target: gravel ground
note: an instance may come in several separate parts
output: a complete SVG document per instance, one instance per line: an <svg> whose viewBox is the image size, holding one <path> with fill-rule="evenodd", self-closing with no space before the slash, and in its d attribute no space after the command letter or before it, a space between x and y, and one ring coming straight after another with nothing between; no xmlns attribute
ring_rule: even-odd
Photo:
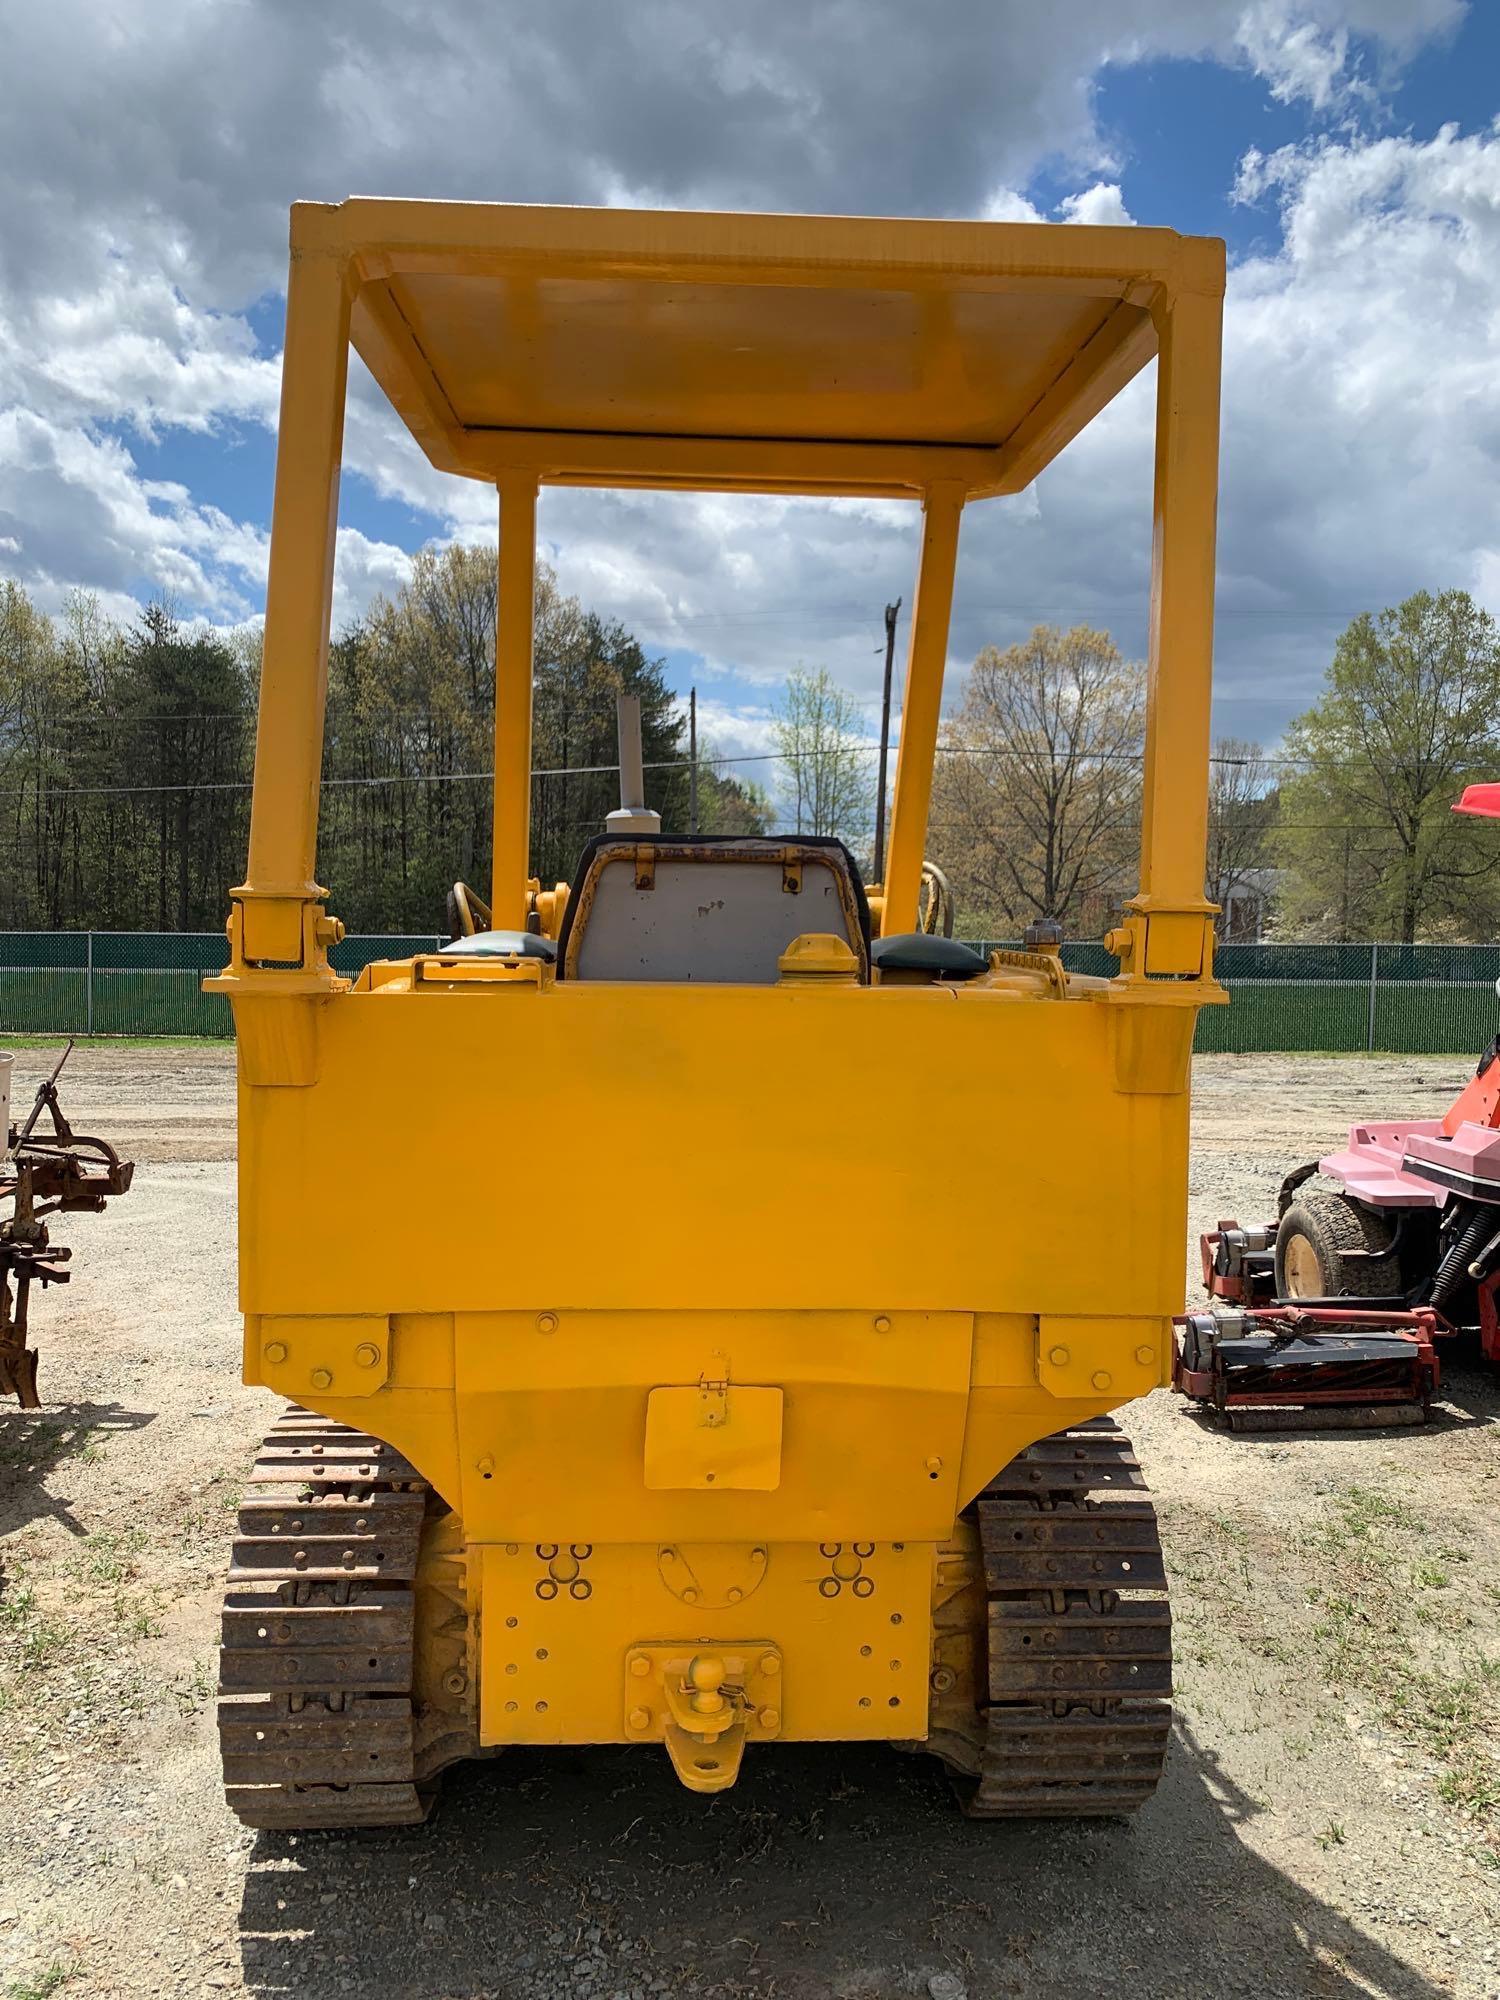
<svg viewBox="0 0 1500 2000"><path fill-rule="evenodd" d="M273 1404L240 1386L233 1289L232 1056L221 1049L78 1051L67 1100L78 1124L117 1138L140 1162L135 1190L103 1217L70 1220L76 1280L37 1305L45 1412L0 1417L0 1990L8 1998L244 1993L306 2000L710 1994L771 1996L1208 1995L1500 1995L1500 1430L1496 1382L1453 1368L1440 1421L1421 1433L1239 1439L1210 1432L1162 1392L1123 1413L1162 1507L1180 1658L1179 1726L1162 1791L1132 1825L973 1826L959 1818L929 1761L881 1749L781 1747L756 1751L735 1791L706 1802L681 1792L661 1756L610 1749L513 1754L459 1771L428 1828L353 1837L248 1835L220 1804L212 1710L216 1605L237 1489ZM1266 1212L1285 1168L1334 1142L1351 1117L1434 1112L1453 1093L1454 1061L1221 1057L1198 1063L1192 1227ZM19 1058L18 1099L43 1065L40 1052Z"/></svg>

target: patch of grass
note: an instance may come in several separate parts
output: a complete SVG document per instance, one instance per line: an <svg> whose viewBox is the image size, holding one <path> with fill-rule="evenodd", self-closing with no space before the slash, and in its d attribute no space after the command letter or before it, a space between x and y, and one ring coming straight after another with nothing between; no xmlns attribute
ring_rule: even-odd
<svg viewBox="0 0 1500 2000"><path fill-rule="evenodd" d="M1437 1789L1440 1797L1447 1803L1477 1818L1487 1817L1500 1809L1500 1776L1490 1762L1479 1753L1461 1755L1452 1762L1439 1778ZM1500 1859L1500 1851L1490 1850L1492 1858Z"/></svg>
<svg viewBox="0 0 1500 2000"><path fill-rule="evenodd" d="M1328 1495L1327 1516L1316 1542L1339 1581L1322 1599L1320 1619L1314 1630L1324 1649L1323 1668L1334 1690L1357 1688L1375 1700L1384 1722L1441 1766L1436 1788L1445 1802L1481 1821L1500 1811L1500 1661L1476 1651L1470 1603L1423 1600L1420 1593L1448 1589L1452 1572L1412 1544L1428 1532L1426 1523L1397 1501L1364 1487L1350 1486ZM1453 1635L1446 1657L1440 1648L1444 1634Z"/></svg>
<svg viewBox="0 0 1500 2000"><path fill-rule="evenodd" d="M16 1675L25 1676L44 1671L60 1662L68 1653L72 1635L65 1625L51 1621L39 1610L33 1589L25 1587L13 1590L0 1601L0 1654L9 1655L8 1664Z"/></svg>
<svg viewBox="0 0 1500 2000"><path fill-rule="evenodd" d="M1422 1522L1400 1503L1389 1496L1359 1485L1350 1485L1331 1496L1330 1519L1324 1529L1324 1536L1336 1545L1354 1542L1368 1542L1379 1537L1382 1531L1391 1528L1414 1531L1422 1527Z"/></svg>
<svg viewBox="0 0 1500 2000"><path fill-rule="evenodd" d="M144 1528L134 1526L120 1531L98 1529L90 1532L78 1547L68 1566L71 1573L85 1580L120 1584L134 1579L138 1573L136 1558L148 1546Z"/></svg>
<svg viewBox="0 0 1500 2000"><path fill-rule="evenodd" d="M45 2000L78 1975L82 1968L78 1959L67 1961L56 1960L42 1972L34 1977L8 1983L6 1990L7 2000Z"/></svg>
<svg viewBox="0 0 1500 2000"><path fill-rule="evenodd" d="M130 1599L117 1595L114 1601L114 1621L119 1632L124 1639L135 1641L160 1637L163 1629L149 1604L143 1601Z"/></svg>
<svg viewBox="0 0 1500 2000"><path fill-rule="evenodd" d="M1185 1600L1179 1613L1182 1657L1196 1664L1233 1658L1242 1687L1251 1695L1264 1661L1286 1670L1299 1666L1299 1650L1314 1653L1312 1680L1326 1691L1325 1716L1352 1696L1434 1769L1432 1781L1443 1803L1466 1818L1483 1836L1476 1853L1500 1847L1500 1666L1492 1618L1500 1591L1483 1576L1465 1577L1460 1566L1475 1559L1469 1547L1454 1543L1451 1523L1439 1529L1405 1497L1366 1483L1329 1482L1318 1494L1320 1509L1289 1562L1286 1545L1208 1511L1190 1510L1170 1568ZM1290 1764L1309 1757L1323 1717L1312 1716L1284 1747ZM1270 1600L1285 1593L1302 1601L1310 1621L1289 1634ZM1326 1846L1341 1844L1330 1826L1319 1837Z"/></svg>
<svg viewBox="0 0 1500 2000"><path fill-rule="evenodd" d="M149 1538L144 1527L134 1525L121 1530L95 1529L73 1548L62 1564L64 1574L84 1585L101 1585L109 1590L110 1619L117 1635L123 1640L134 1641L159 1636L160 1627L154 1615L162 1594L160 1590L142 1582L142 1558L149 1550Z"/></svg>
<svg viewBox="0 0 1500 2000"><path fill-rule="evenodd" d="M1331 1820L1316 1837L1318 1845L1325 1850L1345 1844L1346 1833L1342 1823Z"/></svg>
<svg viewBox="0 0 1500 2000"><path fill-rule="evenodd" d="M185 1716L200 1713L215 1694L216 1680L206 1660L196 1659L187 1675L170 1684L170 1691L178 1706L180 1713Z"/></svg>

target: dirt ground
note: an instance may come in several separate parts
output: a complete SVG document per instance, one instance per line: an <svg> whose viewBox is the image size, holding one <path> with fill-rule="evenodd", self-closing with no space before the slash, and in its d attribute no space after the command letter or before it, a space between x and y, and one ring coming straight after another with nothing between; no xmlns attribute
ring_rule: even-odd
<svg viewBox="0 0 1500 2000"><path fill-rule="evenodd" d="M1206 1430L1163 1392L1123 1413L1162 1508L1180 1661L1178 1726L1164 1786L1133 1824L967 1824L929 1761L878 1749L771 1747L755 1751L736 1790L706 1802L679 1790L663 1756L609 1749L507 1756L460 1770L429 1827L381 1835L280 1837L243 1832L220 1803L212 1706L217 1603L233 1508L272 1399L238 1385L230 1055L225 1049L79 1050L69 1088L76 1122L119 1138L140 1162L135 1190L103 1217L70 1220L76 1280L38 1303L44 1413L0 1412L0 1990L8 1998L248 1993L302 2000L544 2000L561 1995L966 1996L1491 1996L1500 1994L1500 1401L1494 1380L1453 1367L1439 1423L1415 1434L1232 1438ZM1352 1117L1435 1112L1454 1089L1455 1061L1224 1057L1199 1062L1190 1223L1267 1212L1285 1168L1327 1147ZM41 1069L40 1053L19 1058L18 1096Z"/></svg>

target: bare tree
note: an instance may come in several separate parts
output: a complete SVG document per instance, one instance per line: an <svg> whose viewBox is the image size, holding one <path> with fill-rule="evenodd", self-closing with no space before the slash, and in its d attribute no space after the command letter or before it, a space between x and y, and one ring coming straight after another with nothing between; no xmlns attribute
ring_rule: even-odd
<svg viewBox="0 0 1500 2000"><path fill-rule="evenodd" d="M1002 651L986 646L967 680L961 709L944 730L935 782L930 848L946 865L969 927L1000 935L1046 916L1073 928L1093 922L1134 887L1130 874L1140 807L1145 671L1123 660L1107 634L1080 625L1069 631L1038 626L1027 641Z"/></svg>

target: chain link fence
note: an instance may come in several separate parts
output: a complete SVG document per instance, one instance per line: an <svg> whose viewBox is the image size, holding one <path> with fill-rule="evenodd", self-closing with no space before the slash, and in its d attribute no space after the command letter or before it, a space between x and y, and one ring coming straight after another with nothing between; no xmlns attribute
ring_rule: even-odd
<svg viewBox="0 0 1500 2000"><path fill-rule="evenodd" d="M230 1037L233 1031L229 1003L221 996L200 991L204 976L222 971L228 960L227 941L223 933L56 933L0 932L0 1034L95 1035L130 1037ZM350 936L330 953L338 972L351 977L375 959L406 957L445 941L431 933L419 935Z"/></svg>
<svg viewBox="0 0 1500 2000"><path fill-rule="evenodd" d="M1489 1043L1500 1026L1496 981L1500 974L1500 946L1371 942L1339 943L1225 944L1215 950L1215 973L1230 994L1230 1005L1202 1009L1194 1042L1198 1052L1353 1052L1473 1054ZM1117 972L1117 961L1097 942L1065 944L1062 957L1068 970L1107 977Z"/></svg>
<svg viewBox="0 0 1500 2000"><path fill-rule="evenodd" d="M1500 946L1357 943L1225 945L1216 954L1216 972L1231 994L1231 1006L1204 1009L1199 1018L1196 1047L1211 1052L1363 1051L1472 1054L1488 1043L1500 1025L1495 982L1500 973ZM223 969L228 953L223 933L0 933L0 1034L225 1037L233 1032L228 1002L199 990L203 976ZM404 957L442 944L435 934L349 936L330 954L337 971L351 977L373 960ZM1063 962L1073 971L1110 977L1118 967L1100 943L1065 944Z"/></svg>
<svg viewBox="0 0 1500 2000"><path fill-rule="evenodd" d="M1196 1048L1234 1052L1308 1050L1477 1054L1500 1028L1496 981L1500 974L1500 946L1375 943L1365 944L1229 945L1216 952L1216 972L1231 993L1231 1007L1205 1010L1199 1020Z"/></svg>

